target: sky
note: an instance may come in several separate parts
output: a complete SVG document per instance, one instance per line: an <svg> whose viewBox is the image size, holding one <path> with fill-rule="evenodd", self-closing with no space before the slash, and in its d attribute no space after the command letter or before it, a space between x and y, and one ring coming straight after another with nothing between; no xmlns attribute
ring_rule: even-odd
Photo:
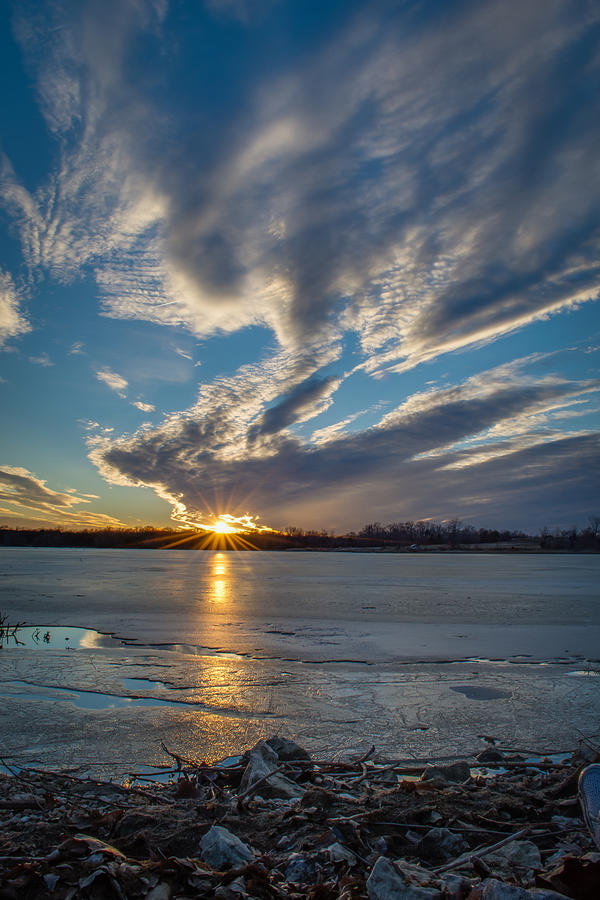
<svg viewBox="0 0 600 900"><path fill-rule="evenodd" d="M476 526L524 529L583 527L600 511L599 471L600 237L600 6L594 0L198 0L22 0L2 3L0 174L0 524L25 527L203 526L224 512L279 529L291 525L343 533L371 522L458 518Z"/></svg>

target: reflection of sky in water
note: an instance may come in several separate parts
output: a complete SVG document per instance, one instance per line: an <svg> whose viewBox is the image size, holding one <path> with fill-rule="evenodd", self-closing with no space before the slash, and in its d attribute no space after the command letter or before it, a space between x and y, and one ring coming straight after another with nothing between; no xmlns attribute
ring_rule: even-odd
<svg viewBox="0 0 600 900"><path fill-rule="evenodd" d="M137 706L145 706L180 705L156 698L131 698L91 691L66 688L59 688L50 686L30 685L26 682L20 681L13 681L3 684L5 695L13 699L27 700L68 702L82 709L113 709Z"/></svg>
<svg viewBox="0 0 600 900"><path fill-rule="evenodd" d="M135 698L94 691L71 688L31 684L27 682L15 680L3 684L4 695L12 699L35 701L68 702L81 709L100 710L116 709L131 707L150 707L167 706L180 709L187 707L206 706L194 700L166 700L154 697Z"/></svg>
<svg viewBox="0 0 600 900"><path fill-rule="evenodd" d="M87 649L112 648L121 646L123 642L108 635L89 629L75 627L55 626L21 626L13 633L3 636L2 645L7 648L19 648L41 650Z"/></svg>
<svg viewBox="0 0 600 900"><path fill-rule="evenodd" d="M129 678L125 677L121 679L125 689L130 690L139 690L137 689L150 690L163 689L172 686L167 686L163 681L155 681L144 678Z"/></svg>

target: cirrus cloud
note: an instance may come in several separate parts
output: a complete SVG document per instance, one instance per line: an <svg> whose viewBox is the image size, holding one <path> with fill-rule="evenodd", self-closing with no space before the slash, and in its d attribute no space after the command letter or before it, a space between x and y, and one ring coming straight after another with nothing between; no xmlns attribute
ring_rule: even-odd
<svg viewBox="0 0 600 900"><path fill-rule="evenodd" d="M7 273L0 270L0 350L9 339L30 331L30 326L22 311L22 301L11 276Z"/></svg>
<svg viewBox="0 0 600 900"><path fill-rule="evenodd" d="M106 367L96 372L96 378L116 393L122 398L126 398L126 390L128 386L128 381L122 376Z"/></svg>
<svg viewBox="0 0 600 900"><path fill-rule="evenodd" d="M107 314L184 325L201 337L258 323L270 326L282 346L292 349L352 330L360 336L366 371L401 370L445 352L491 340L550 314L599 297L597 201L599 111L599 53L600 14L592 5L552 0L542 5L500 1L458 4L443 14L421 17L382 1L358 12L350 5L333 42L287 70L254 73L240 89L248 112L197 140L195 96L183 93L176 110L162 104L143 79L129 78L137 36L157 36L166 11L162 4L132 0L111 4L110 30L95 3L84 2L66 18L59 8L18 19L18 34L38 73L38 89L48 124L64 138L63 159L46 192L29 195L6 162L2 194L20 224L24 250L31 262L70 278L86 262L92 262ZM168 120L149 147L143 136ZM61 40L47 40L50 25L60 30Z"/></svg>
<svg viewBox="0 0 600 900"><path fill-rule="evenodd" d="M9 505L0 509L0 515L5 524L23 524L24 520L37 527L58 526L69 529L96 527L118 527L124 524L112 516L79 509L80 504L89 504L96 495L82 494L72 489L65 491L57 491L48 487L45 481L25 468L5 465L0 465L0 501Z"/></svg>

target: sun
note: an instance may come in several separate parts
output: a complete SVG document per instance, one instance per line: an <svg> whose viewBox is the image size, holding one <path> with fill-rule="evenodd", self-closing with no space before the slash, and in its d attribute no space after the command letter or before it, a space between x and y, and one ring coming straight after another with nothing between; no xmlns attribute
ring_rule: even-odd
<svg viewBox="0 0 600 900"><path fill-rule="evenodd" d="M238 529L230 524L223 518L218 518L213 522L211 526L211 530L216 534L230 534L237 533Z"/></svg>

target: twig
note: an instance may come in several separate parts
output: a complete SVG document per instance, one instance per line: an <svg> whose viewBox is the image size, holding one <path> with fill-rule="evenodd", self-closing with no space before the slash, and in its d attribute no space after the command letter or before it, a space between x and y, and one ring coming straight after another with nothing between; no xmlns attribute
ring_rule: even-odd
<svg viewBox="0 0 600 900"><path fill-rule="evenodd" d="M496 768L514 769L533 768L541 770L550 770L573 769L572 764L567 762L562 763L546 762L541 761L537 762L532 762L506 760L494 762L479 762L471 767L474 768L497 769Z"/></svg>
<svg viewBox="0 0 600 900"><path fill-rule="evenodd" d="M359 765L365 762L374 754L376 749L375 745L372 745L368 751L361 757L356 761Z"/></svg>
<svg viewBox="0 0 600 900"><path fill-rule="evenodd" d="M243 765L233 766L220 766L188 758L177 753L169 750L162 741L160 747L165 753L173 758L177 763L179 771L184 765L202 772L231 773L238 773L243 767Z"/></svg>
<svg viewBox="0 0 600 900"><path fill-rule="evenodd" d="M0 863L9 862L47 862L48 860L46 856L39 857L35 856L0 856Z"/></svg>
<svg viewBox="0 0 600 900"><path fill-rule="evenodd" d="M552 750L542 751L535 749L516 747L505 747L500 745L496 745L492 749L501 753L516 754L527 754L528 756L541 757L556 755L571 755L573 751L571 750Z"/></svg>
<svg viewBox="0 0 600 900"><path fill-rule="evenodd" d="M470 851L463 854L453 861L433 870L437 873L445 872L458 867L474 858L480 858L494 851L511 842L519 839L529 832L531 828L528 827L508 836L502 840L492 845L487 846L475 851Z"/></svg>
<svg viewBox="0 0 600 900"><path fill-rule="evenodd" d="M147 799L151 799L170 804L175 803L172 799L164 797L159 797L151 792L133 787L125 787L113 782L94 779L86 779L60 772L53 772L48 770L31 768L27 771L60 779L66 779L74 782L78 784L109 788L126 795L135 794L139 795Z"/></svg>
<svg viewBox="0 0 600 900"><path fill-rule="evenodd" d="M212 768L207 763L185 757L168 749L163 741L160 745L162 750L176 761L178 768L182 768L182 763L186 765L201 769L207 767Z"/></svg>
<svg viewBox="0 0 600 900"><path fill-rule="evenodd" d="M176 768L162 767L151 766L151 768L157 768L157 773L147 772L142 773L134 772L129 772L127 776L131 778L152 777L159 777L163 775L174 774L181 770Z"/></svg>
<svg viewBox="0 0 600 900"><path fill-rule="evenodd" d="M580 742L586 744L595 754L600 754L600 749L591 742L580 729L576 728L575 729L581 737L580 738Z"/></svg>
<svg viewBox="0 0 600 900"><path fill-rule="evenodd" d="M34 796L32 788L25 778L16 772L6 763L4 759L0 757L0 762L16 780L24 783L28 791L32 797L32 802L39 810L44 810L44 805Z"/></svg>

